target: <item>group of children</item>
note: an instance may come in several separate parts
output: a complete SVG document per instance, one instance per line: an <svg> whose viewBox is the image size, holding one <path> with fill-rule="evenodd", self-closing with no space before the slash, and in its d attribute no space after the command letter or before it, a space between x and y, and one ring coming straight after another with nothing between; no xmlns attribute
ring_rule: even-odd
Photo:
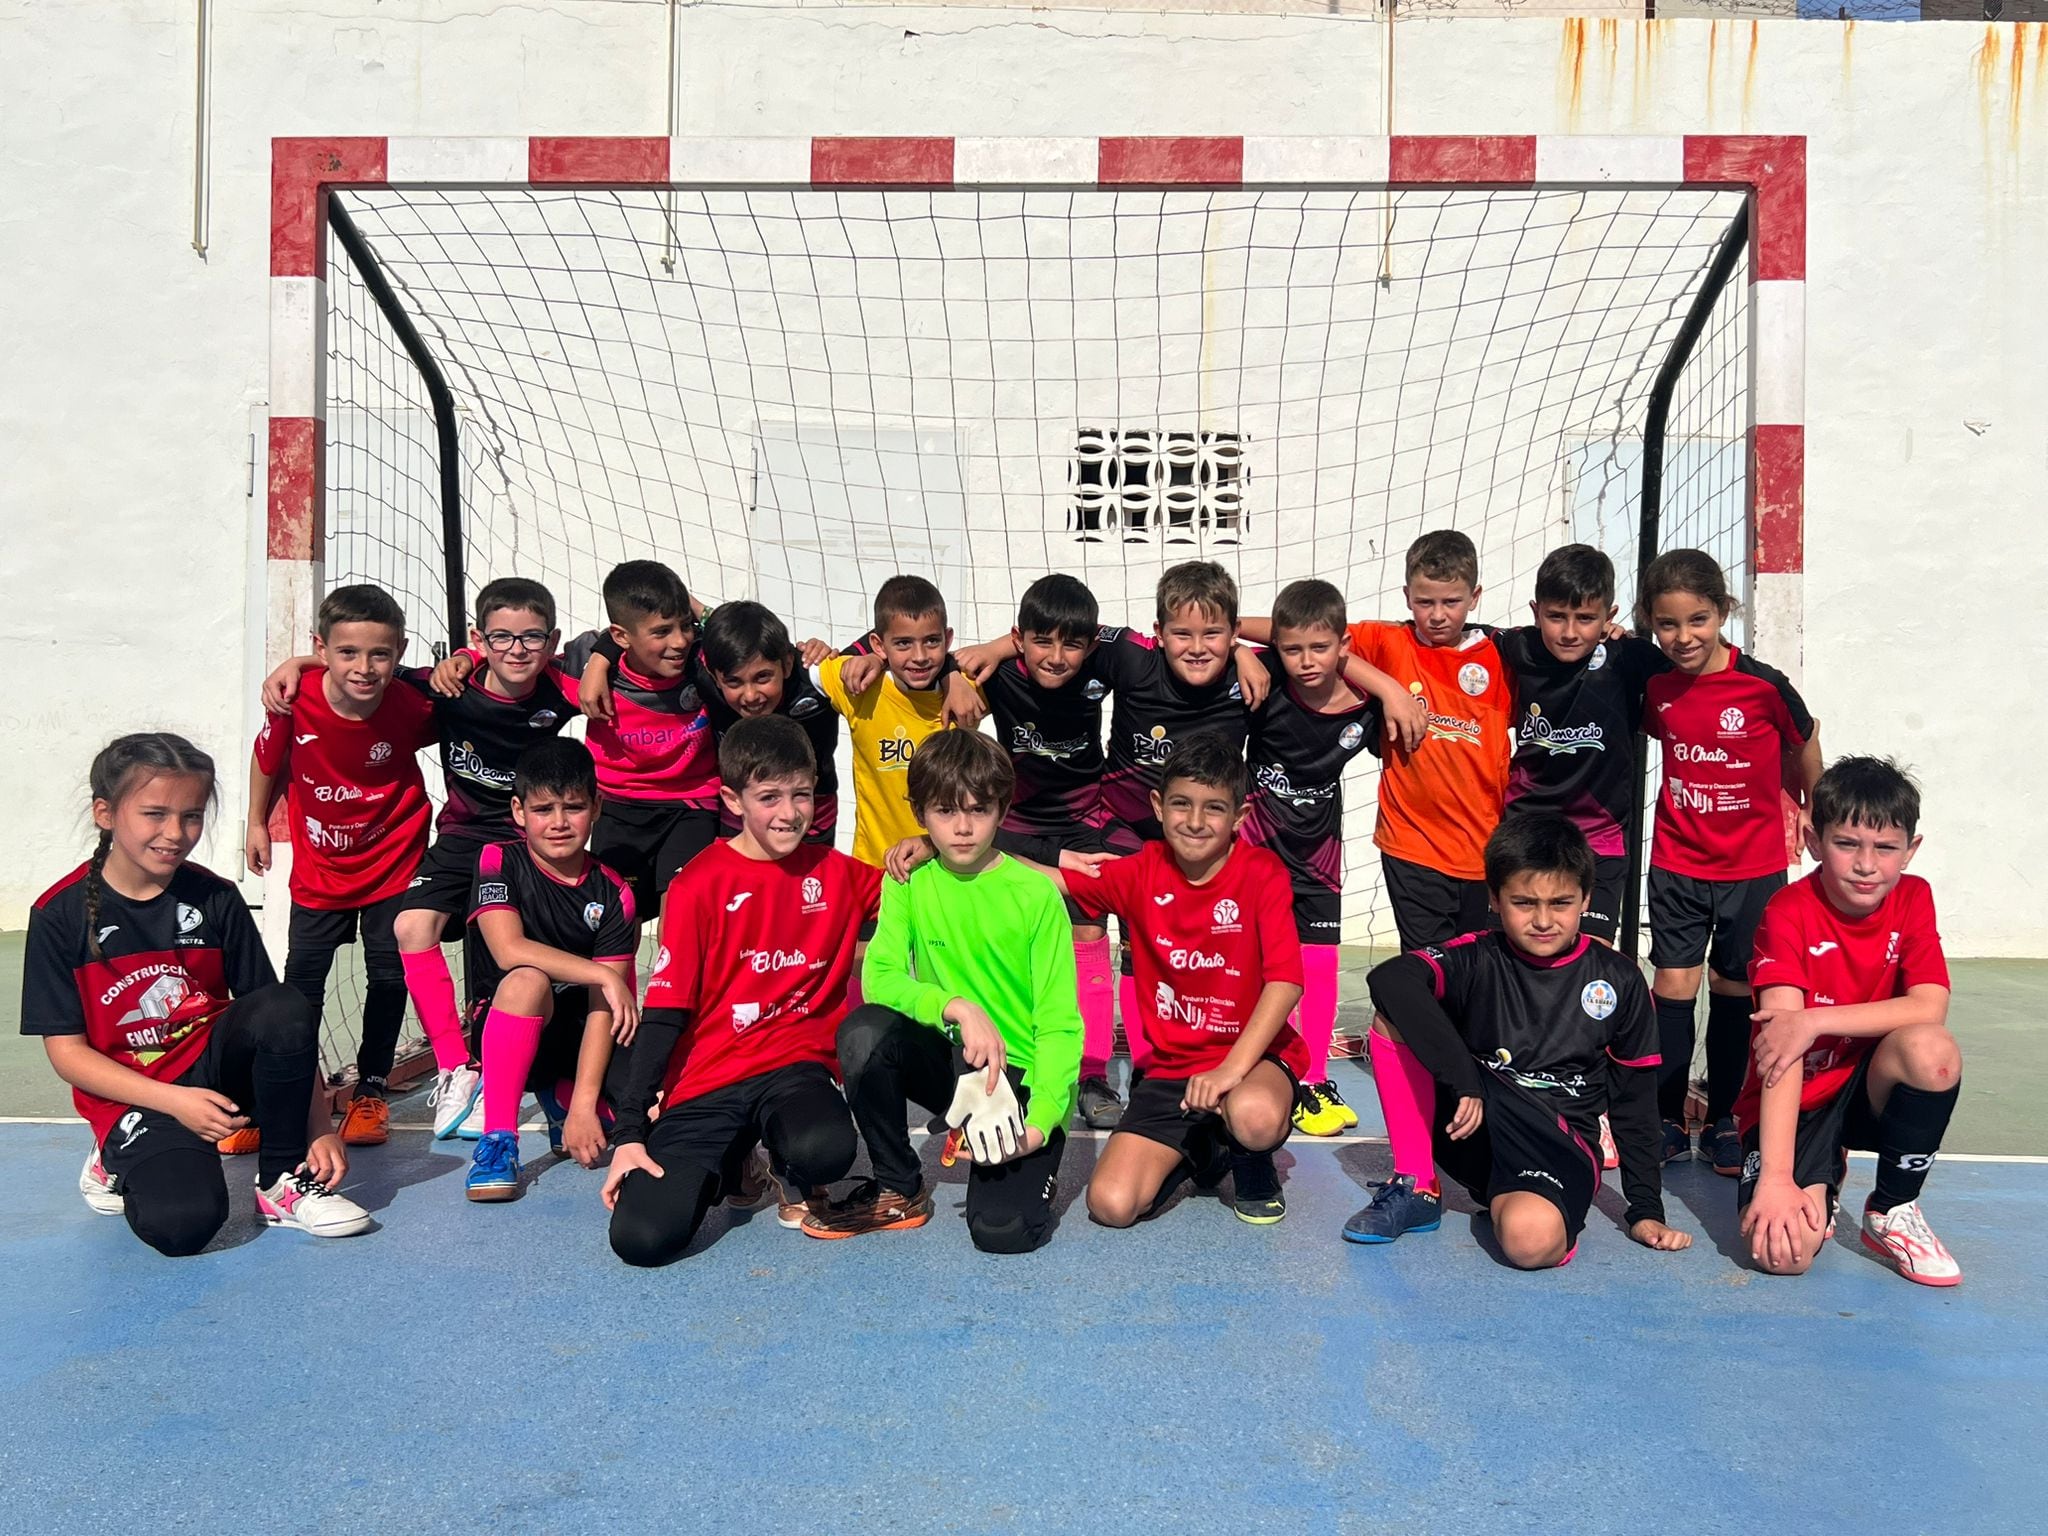
<svg viewBox="0 0 2048 1536"><path fill-rule="evenodd" d="M1733 1178L1757 1265L1801 1272L1826 1238L1850 1146L1880 1154L1863 1241L1912 1280L1952 1285L1960 1274L1916 1204L1960 1083L1931 897L1905 869L1917 844L1918 793L1889 762L1852 757L1823 771L1814 722L1790 682L1723 638L1733 607L1719 566L1698 550L1662 554L1645 572L1632 634L1615 627L1614 568L1598 550L1572 544L1542 561L1528 627L1477 626L1478 559L1468 537L1442 530L1407 551L1405 623L1354 622L1327 581L1293 582L1265 618L1242 618L1229 573L1206 561L1165 572L1151 634L1102 625L1093 594L1067 574L1034 581L1007 636L956 650L942 595L922 577L894 576L876 594L872 631L840 655L753 602L701 609L666 565L626 561L604 583L609 628L562 644L551 594L516 577L483 588L468 653L403 670L404 614L378 587L341 587L322 602L313 652L274 671L251 767L247 864L267 870L277 802L292 839L290 937L281 985L232 886L190 863L216 782L209 758L174 735L121 737L92 766L97 852L35 905L22 1011L96 1133L80 1191L164 1253L197 1252L227 1217L219 1151L255 1151L261 1214L323 1236L363 1231L370 1217L338 1191L351 1148L386 1140L388 1080L408 996L435 1055L434 1135L476 1137L466 1193L487 1202L520 1193L519 1105L533 1093L556 1151L603 1175L614 1252L640 1266L682 1256L714 1203L776 1204L781 1222L822 1240L924 1225L933 1206L910 1115L944 1116L944 1160L969 1159L966 1222L978 1249L1022 1253L1050 1239L1068 1125L1111 1131L1085 1191L1090 1218L1120 1228L1154 1214L1190 1179L1259 1224L1287 1211L1273 1154L1292 1131L1331 1136L1358 1123L1327 1071L1336 1009L1343 773L1361 751L1381 758L1375 842L1403 953L1372 970L1369 1054L1394 1166L1343 1236L1378 1244L1440 1225L1439 1167L1486 1205L1501 1256L1528 1269L1568 1262L1606 1167L1620 1167L1630 1236L1663 1251L1691 1242L1663 1220L1661 1165L1694 1154L1685 1112L1701 967L1708 971L1706 1120L1697 1155ZM354 1093L335 1131L316 1090L318 1023L334 952L360 934L367 978ZM1616 950L1638 730L1664 747L1648 876L1653 982ZM834 849L840 727L853 748L853 854ZM417 752L433 745L447 786L434 838ZM1788 888L1787 799L1818 870ZM464 920L466 1008L442 952L451 917ZM1126 1100L1109 1083L1119 1019L1133 1067ZM638 933L658 913L657 953L641 996ZM871 1175L837 1193L864 1143Z"/></svg>

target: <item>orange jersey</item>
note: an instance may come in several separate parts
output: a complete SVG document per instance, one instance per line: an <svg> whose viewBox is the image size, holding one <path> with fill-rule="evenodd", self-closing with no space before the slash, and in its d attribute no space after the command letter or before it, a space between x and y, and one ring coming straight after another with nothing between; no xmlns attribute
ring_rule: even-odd
<svg viewBox="0 0 2048 1536"><path fill-rule="evenodd" d="M1423 646L1408 623L1362 622L1348 626L1349 649L1423 698L1429 716L1426 738L1412 755L1386 747L1381 770L1375 844L1383 853L1465 881L1483 878L1485 844L1501 818L1512 748L1513 698L1511 682L1488 632L1469 625L1460 644L1446 647Z"/></svg>

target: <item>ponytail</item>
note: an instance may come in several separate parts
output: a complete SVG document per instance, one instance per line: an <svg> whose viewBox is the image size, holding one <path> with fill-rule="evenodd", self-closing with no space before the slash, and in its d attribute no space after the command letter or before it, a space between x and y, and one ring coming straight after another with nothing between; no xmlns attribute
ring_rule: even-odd
<svg viewBox="0 0 2048 1536"><path fill-rule="evenodd" d="M112 844L111 830L103 829L99 832L97 846L91 859L84 892L88 947L94 961L104 961L99 935L103 869Z"/></svg>

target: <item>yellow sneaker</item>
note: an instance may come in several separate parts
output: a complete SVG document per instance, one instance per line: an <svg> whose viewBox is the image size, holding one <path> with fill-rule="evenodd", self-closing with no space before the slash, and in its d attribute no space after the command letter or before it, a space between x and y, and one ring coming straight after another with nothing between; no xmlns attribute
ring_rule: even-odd
<svg viewBox="0 0 2048 1536"><path fill-rule="evenodd" d="M1303 1134L1319 1137L1335 1136L1345 1129L1345 1108L1339 1103L1333 1104L1326 1101L1321 1091L1326 1084L1313 1085L1304 1083L1299 1086L1292 1118L1294 1127Z"/></svg>
<svg viewBox="0 0 2048 1536"><path fill-rule="evenodd" d="M1316 1093L1327 1107L1333 1108L1342 1115L1344 1129L1356 1128L1359 1123L1358 1115L1341 1096L1333 1082L1326 1079L1314 1085Z"/></svg>

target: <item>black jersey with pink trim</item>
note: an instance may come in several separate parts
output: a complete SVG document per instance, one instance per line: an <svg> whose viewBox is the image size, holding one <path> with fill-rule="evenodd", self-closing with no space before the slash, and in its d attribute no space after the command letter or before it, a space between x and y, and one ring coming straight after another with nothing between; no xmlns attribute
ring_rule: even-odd
<svg viewBox="0 0 2048 1536"><path fill-rule="evenodd" d="M1059 833L1096 818L1105 763L1102 745L1102 701L1112 687L1098 644L1065 685L1051 689L1035 681L1021 657L1004 661L982 685L994 722L996 738L1010 755L1016 775L1016 795L1004 825L1010 831Z"/></svg>
<svg viewBox="0 0 2048 1536"><path fill-rule="evenodd" d="M524 699L511 699L485 685L483 668L471 674L461 694L453 698L430 694L430 669L420 668L403 671L400 678L432 696L446 798L436 822L438 836L513 835L510 808L517 760L529 745L559 733L575 714L556 685L544 678Z"/></svg>
<svg viewBox="0 0 2048 1536"><path fill-rule="evenodd" d="M1251 717L1247 754L1251 780L1247 816L1241 831L1247 842L1272 848L1287 866L1295 891L1339 892L1342 884L1342 776L1353 758L1374 745L1381 727L1381 707L1370 697L1347 709L1325 712L1309 708L1295 695L1278 654L1263 649L1254 653L1269 673L1270 691L1258 712Z"/></svg>
<svg viewBox="0 0 2048 1536"><path fill-rule="evenodd" d="M176 870L162 894L144 901L129 900L102 882L94 928L101 955L95 959L88 935L87 878L91 865L82 864L40 896L32 906L24 962L21 1025L23 1035L84 1035L95 1051L158 1082L175 1082L203 1053L213 1019L232 999L273 983L276 978L251 915L232 884L191 862ZM74 1104L101 1141L127 1106L73 1089Z"/></svg>
<svg viewBox="0 0 2048 1536"><path fill-rule="evenodd" d="M812 747L817 764L812 825L806 841L830 844L837 824L837 779L836 762L841 716L818 687L809 669L797 664L785 680L781 700L773 713L793 719L803 730ZM698 682L704 709L718 742L742 717L725 702L715 679L699 659Z"/></svg>
<svg viewBox="0 0 2048 1536"><path fill-rule="evenodd" d="M523 840L494 843L482 849L472 892L465 947L467 990L472 1005L490 1000L506 974L492 953L476 919L488 910L516 911L527 939L581 958L613 963L633 959L638 945L638 917L630 887L609 867L589 857L582 877L574 882L561 881L537 864Z"/></svg>
<svg viewBox="0 0 2048 1536"><path fill-rule="evenodd" d="M1249 730L1249 718L1234 664L1218 683L1192 688L1174 673L1151 637L1125 627L1103 627L1095 655L1114 696L1101 799L1107 814L1135 829L1149 829L1153 823L1149 795L1160 784L1163 767L1180 742L1200 734L1219 734L1241 749Z"/></svg>

